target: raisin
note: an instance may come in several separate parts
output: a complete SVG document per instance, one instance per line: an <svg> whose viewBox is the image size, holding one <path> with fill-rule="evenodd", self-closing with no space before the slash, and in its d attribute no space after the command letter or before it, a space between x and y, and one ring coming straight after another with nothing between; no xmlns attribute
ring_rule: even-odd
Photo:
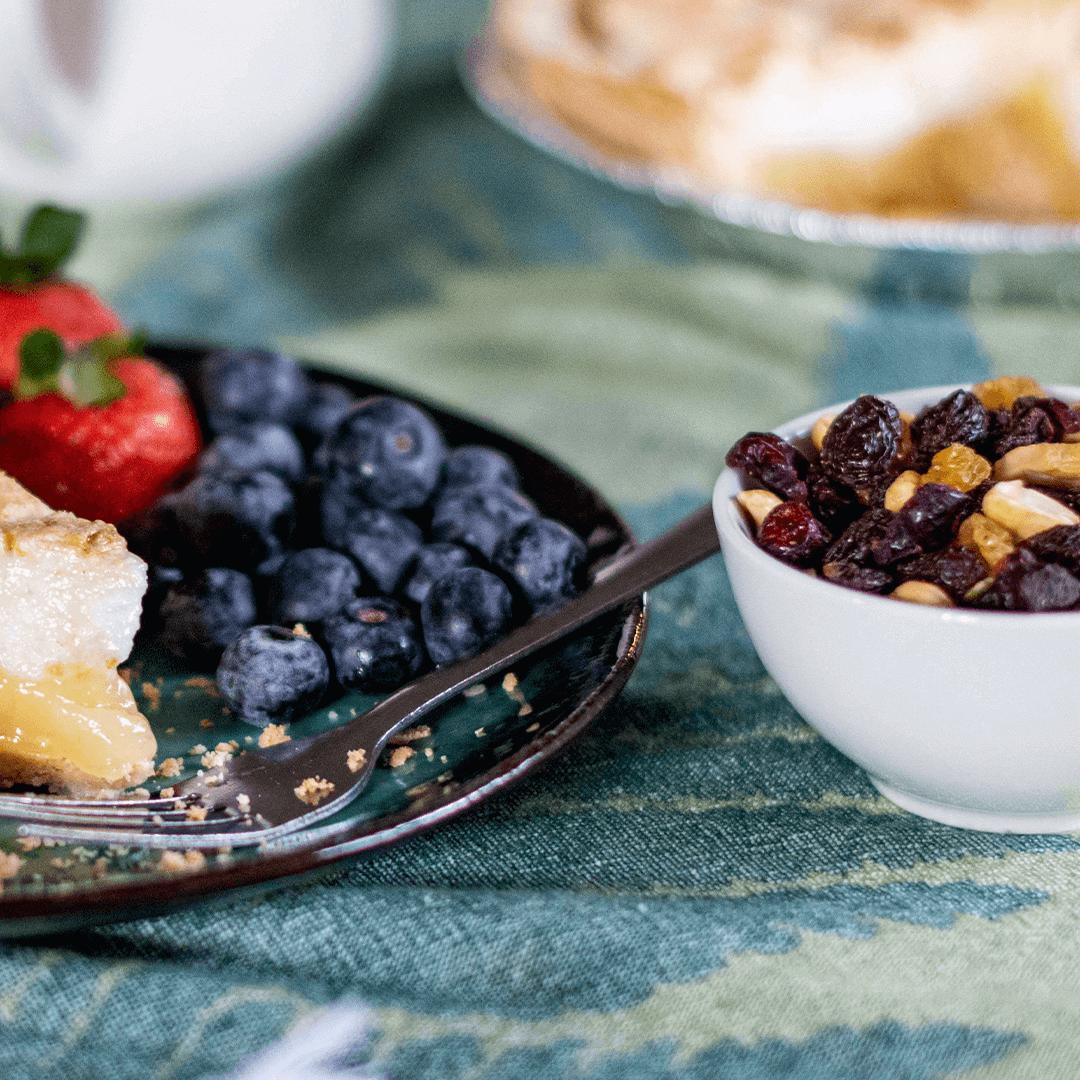
<svg viewBox="0 0 1080 1080"><path fill-rule="evenodd" d="M958 390L938 403L923 410L912 425L911 434L914 450L920 458L929 461L934 455L952 444L974 447L982 443L989 431L990 417L982 402L970 391Z"/></svg>
<svg viewBox="0 0 1080 1080"><path fill-rule="evenodd" d="M893 404L871 395L862 395L835 418L823 440L820 460L825 472L837 480L856 490L866 487L889 472L897 457L901 442L902 424L898 411Z"/></svg>
<svg viewBox="0 0 1080 1080"><path fill-rule="evenodd" d="M992 473L992 466L988 461L966 445L954 443L935 453L924 477L924 481L944 484L963 492L971 491L988 480Z"/></svg>
<svg viewBox="0 0 1080 1080"><path fill-rule="evenodd" d="M880 538L873 546L873 559L880 566L888 566L926 551L944 546L952 540L961 521L971 509L970 499L966 494L943 484L928 483L921 486L889 523Z"/></svg>
<svg viewBox="0 0 1080 1080"><path fill-rule="evenodd" d="M978 596L975 602L978 607L994 610L1037 612L1058 611L1072 609L1080 600L1080 581L1062 566L1055 563L1043 564L1032 552L1021 549L1009 557L995 576L992 584Z"/></svg>
<svg viewBox="0 0 1080 1080"><path fill-rule="evenodd" d="M824 556L824 562L850 563L868 567L873 565L872 547L881 538L894 516L891 512L883 509L874 509L868 511L848 527L829 547Z"/></svg>
<svg viewBox="0 0 1080 1080"><path fill-rule="evenodd" d="M754 484L765 488L786 499L804 500L808 497L805 480L809 463L797 448L773 433L752 432L746 435L730 449L724 460L729 467L738 470Z"/></svg>
<svg viewBox="0 0 1080 1080"><path fill-rule="evenodd" d="M760 546L774 556L793 565L803 567L810 566L826 548L830 541L829 535L805 502L791 500L780 504L769 513L761 525L757 538Z"/></svg>
<svg viewBox="0 0 1080 1080"><path fill-rule="evenodd" d="M893 575L877 567L862 566L854 562L841 560L823 563L822 571L825 578L834 583L860 591L871 593L883 593L891 590L896 581Z"/></svg>
<svg viewBox="0 0 1080 1080"><path fill-rule="evenodd" d="M1061 565L1074 574L1080 573L1080 525L1061 525L1043 531L1021 542L1020 548L1030 552L1043 562Z"/></svg>
<svg viewBox="0 0 1080 1080"><path fill-rule="evenodd" d="M1013 406L1006 430L995 440L993 451L995 458L999 458L1017 447L1043 442L1057 441L1057 428L1052 411L1044 405L1045 400L1031 397L1022 397L1017 399Z"/></svg>
<svg viewBox="0 0 1080 1080"><path fill-rule="evenodd" d="M1056 428L1056 437L1054 441L1062 441L1064 436L1076 434L1080 429L1080 418L1074 410L1065 402L1054 398L1047 398L1042 400L1042 407L1050 414Z"/></svg>
<svg viewBox="0 0 1080 1080"><path fill-rule="evenodd" d="M806 480L810 506L816 518L834 535L838 535L863 513L864 507L855 491L830 477L821 467L819 463L815 462L810 464Z"/></svg>
<svg viewBox="0 0 1080 1080"><path fill-rule="evenodd" d="M901 581L914 580L928 581L942 588L955 599L959 599L987 575L983 560L973 552L961 547L951 546L940 550L926 553L901 563L895 567L897 576Z"/></svg>

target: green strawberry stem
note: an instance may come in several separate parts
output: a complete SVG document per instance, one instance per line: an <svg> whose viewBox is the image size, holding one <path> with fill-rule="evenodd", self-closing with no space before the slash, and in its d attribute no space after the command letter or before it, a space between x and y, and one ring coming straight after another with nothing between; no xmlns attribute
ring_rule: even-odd
<svg viewBox="0 0 1080 1080"><path fill-rule="evenodd" d="M44 394L58 394L78 407L104 406L125 396L127 387L110 371L110 361L121 356L141 355L146 343L140 335L129 336L109 335L97 338L69 354L60 338L50 330L42 328L26 334L20 345L20 375L13 392L16 400L24 400Z"/></svg>
<svg viewBox="0 0 1080 1080"><path fill-rule="evenodd" d="M29 286L47 279L60 269L77 247L85 222L84 214L52 205L45 204L39 206L29 214L24 224L18 247L12 252L0 243L0 287L12 287Z"/></svg>

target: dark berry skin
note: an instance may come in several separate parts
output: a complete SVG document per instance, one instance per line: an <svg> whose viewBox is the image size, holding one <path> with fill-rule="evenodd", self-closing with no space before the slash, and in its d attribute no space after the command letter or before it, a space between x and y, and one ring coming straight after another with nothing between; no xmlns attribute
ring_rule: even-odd
<svg viewBox="0 0 1080 1080"><path fill-rule="evenodd" d="M573 531L560 523L547 518L536 518L526 523L500 542L493 554L492 565L507 574L527 601L533 613L548 614L557 610L580 592L586 559L586 545Z"/></svg>
<svg viewBox="0 0 1080 1080"><path fill-rule="evenodd" d="M421 607L421 623L425 646L430 657L437 664L442 665L476 653L497 640L510 625L512 617L513 599L508 586L496 575L477 567L465 567L445 574L430 589Z"/></svg>
<svg viewBox="0 0 1080 1080"><path fill-rule="evenodd" d="M792 445L773 433L752 432L746 435L730 449L724 461L728 467L738 470L752 486L765 488L785 499L804 501L807 497L806 479L808 466L807 459Z"/></svg>
<svg viewBox="0 0 1080 1080"><path fill-rule="evenodd" d="M846 529L829 547L824 555L824 564L838 563L869 567L874 565L873 552L874 545L880 541L894 516L890 511L881 508L870 510Z"/></svg>
<svg viewBox="0 0 1080 1080"><path fill-rule="evenodd" d="M271 592L271 610L273 619L278 625L291 626L301 622L310 631L325 620L342 611L356 596L361 584L360 572L353 561L345 554L325 548L307 548L289 554L275 577Z"/></svg>
<svg viewBox="0 0 1080 1080"><path fill-rule="evenodd" d="M865 508L854 490L838 482L824 472L819 463L815 462L809 466L806 481L810 507L814 515L834 537L839 535L864 512Z"/></svg>
<svg viewBox="0 0 1080 1080"><path fill-rule="evenodd" d="M500 486L472 486L445 490L437 497L433 507L430 535L437 541L457 543L479 552L485 560L490 560L499 542L522 525L539 515L535 506L523 495Z"/></svg>
<svg viewBox="0 0 1080 1080"><path fill-rule="evenodd" d="M309 445L318 445L343 418L357 402L357 398L343 387L333 383L317 383L312 385L308 400L295 426L300 437Z"/></svg>
<svg viewBox="0 0 1080 1080"><path fill-rule="evenodd" d="M248 628L228 645L217 668L217 684L228 706L246 720L261 726L271 723L287 723L309 712L318 705L328 685L330 673L328 660L321 647L311 638L282 627L260 625Z"/></svg>
<svg viewBox="0 0 1080 1080"><path fill-rule="evenodd" d="M369 693L393 691L410 681L422 668L426 659L418 625L404 608L393 600L377 597L357 599L342 613L329 620L324 627L324 637L337 680L344 689Z"/></svg>
<svg viewBox="0 0 1080 1080"><path fill-rule="evenodd" d="M990 428L990 416L980 400L970 391L958 390L941 401L923 410L911 425L911 437L916 459L924 471L935 453L955 443L977 447L985 440Z"/></svg>
<svg viewBox="0 0 1080 1080"><path fill-rule="evenodd" d="M855 400L833 420L822 443L820 461L825 472L836 480L856 490L866 488L876 479L889 472L899 452L902 426L898 411L892 403L870 395L863 395Z"/></svg>
<svg viewBox="0 0 1080 1080"><path fill-rule="evenodd" d="M305 456L298 440L289 428L276 424L248 424L215 437L200 458L199 469L205 471L231 469L244 472L269 471L275 473L291 484L299 483L304 477L306 470Z"/></svg>
<svg viewBox="0 0 1080 1080"><path fill-rule="evenodd" d="M368 398L352 408L331 431L317 453L316 464L331 482L347 487L371 505L392 510L414 509L423 505L435 489L442 474L446 450L441 434L431 419L418 408L393 397Z"/></svg>
<svg viewBox="0 0 1080 1080"><path fill-rule="evenodd" d="M357 511L350 520L347 532L335 541L335 545L347 551L382 594L389 595L398 590L424 542L422 530L415 522L401 514L379 508L368 508Z"/></svg>
<svg viewBox="0 0 1080 1080"><path fill-rule="evenodd" d="M1021 549L1008 557L994 576L993 584L978 596L975 606L993 610L1037 612L1062 611L1074 608L1080 600L1080 581L1058 563L1044 564L1028 550Z"/></svg>
<svg viewBox="0 0 1080 1080"><path fill-rule="evenodd" d="M243 473L231 471L200 473L170 501L179 535L205 565L227 566L251 572L265 572L275 561L279 564L294 526L295 506L292 492L281 478L270 472Z"/></svg>
<svg viewBox="0 0 1080 1080"><path fill-rule="evenodd" d="M473 558L469 551L458 545L447 543L434 543L423 546L418 553L409 578L402 590L403 595L409 600L419 606L434 582L449 571L473 564Z"/></svg>
<svg viewBox="0 0 1080 1080"><path fill-rule="evenodd" d="M822 525L814 517L806 502L788 501L776 506L763 521L758 532L758 544L772 555L795 566L806 567L813 565L829 546L831 538Z"/></svg>
<svg viewBox="0 0 1080 1080"><path fill-rule="evenodd" d="M981 558L973 552L961 547L947 547L939 550L925 553L899 564L894 568L900 581L913 580L926 581L938 585L956 599L960 599L979 581L986 577L986 569Z"/></svg>
<svg viewBox="0 0 1080 1080"><path fill-rule="evenodd" d="M446 460L443 483L446 488L479 485L500 485L515 490L521 489L517 473L512 461L504 454L487 446L467 445L452 450Z"/></svg>
<svg viewBox="0 0 1080 1080"><path fill-rule="evenodd" d="M860 565L852 561L841 561L823 562L822 573L826 579L836 584L864 592L879 594L891 591L895 584L895 578L888 572L876 567Z"/></svg>
<svg viewBox="0 0 1080 1080"><path fill-rule="evenodd" d="M251 580L235 569L214 567L167 586L157 609L157 640L167 651L199 668L210 669L217 663L225 647L243 631L257 621L257 607Z"/></svg>
<svg viewBox="0 0 1080 1080"><path fill-rule="evenodd" d="M1021 542L1020 547L1030 552L1044 563L1054 563L1062 566L1073 574L1080 574L1080 525L1061 525L1038 533Z"/></svg>
<svg viewBox="0 0 1080 1080"><path fill-rule="evenodd" d="M998 458L1018 447L1036 443L1058 441L1060 430L1052 407L1047 407L1046 400L1033 397L1021 397L1014 402L1005 429L996 439L993 445L993 456Z"/></svg>
<svg viewBox="0 0 1080 1080"><path fill-rule="evenodd" d="M238 425L253 423L276 423L291 426L302 416L309 399L310 387L307 375L292 358L282 353L259 349L222 349L205 357L200 375L200 389L209 425L214 432L222 433Z"/></svg>
<svg viewBox="0 0 1080 1080"><path fill-rule="evenodd" d="M922 485L887 525L881 537L873 546L873 558L879 566L886 567L947 544L952 540L962 519L971 510L971 501L968 494L939 483L928 483Z"/></svg>

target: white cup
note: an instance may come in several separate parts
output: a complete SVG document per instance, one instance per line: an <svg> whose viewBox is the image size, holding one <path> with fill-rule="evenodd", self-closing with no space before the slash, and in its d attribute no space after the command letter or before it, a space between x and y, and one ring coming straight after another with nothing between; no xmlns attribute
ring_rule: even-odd
<svg viewBox="0 0 1080 1080"><path fill-rule="evenodd" d="M10 194L80 205L183 199L207 194L290 163L351 118L376 89L389 57L392 0L0 0L0 187Z"/></svg>

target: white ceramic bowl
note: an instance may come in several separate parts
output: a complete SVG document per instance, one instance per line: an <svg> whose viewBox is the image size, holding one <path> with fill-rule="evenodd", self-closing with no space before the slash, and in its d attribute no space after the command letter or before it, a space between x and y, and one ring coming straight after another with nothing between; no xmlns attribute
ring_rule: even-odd
<svg viewBox="0 0 1080 1080"><path fill-rule="evenodd" d="M742 485L737 473L727 468L714 486L713 508L726 565L740 611L765 667L794 707L826 740L865 769L880 793L911 812L951 825L1003 832L1058 832L1080 829L1080 612L1034 614L931 608L862 593L801 573L758 548L733 497ZM899 407L915 413L957 388L938 387L885 395ZM840 412L842 404L803 416L775 430L789 440L806 436L818 415ZM1046 388L1069 403L1080 399L1077 387Z"/></svg>

